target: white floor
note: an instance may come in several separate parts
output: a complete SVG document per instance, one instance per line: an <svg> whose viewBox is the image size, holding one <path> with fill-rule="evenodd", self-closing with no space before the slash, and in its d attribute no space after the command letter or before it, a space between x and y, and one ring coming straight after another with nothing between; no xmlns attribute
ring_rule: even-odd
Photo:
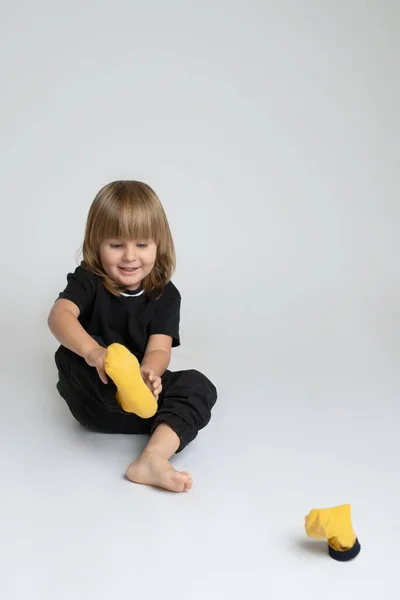
<svg viewBox="0 0 400 600"><path fill-rule="evenodd" d="M3 598L41 600L45 598L88 600L115 597L176 598L194 600L208 598L219 600L247 597L317 599L384 598L388 600L399 598L398 555L400 490L398 482L398 458L400 454L398 390L386 376L387 385L347 386L314 384L270 383L254 376L252 383L225 379L219 382L220 398L210 425L187 450L174 460L175 466L193 471L195 486L190 494L176 495L132 484L124 478L124 469L143 446L143 438L100 435L86 432L75 423L54 388L52 363L42 365L44 371L29 380L3 382L3 394L12 399L0 424L3 451L1 457L10 474L3 476L1 537L3 548L1 587ZM325 545L306 539L303 518L313 507L326 507L341 503L352 503L354 526L363 548L357 560L346 564L335 563L327 554Z"/></svg>

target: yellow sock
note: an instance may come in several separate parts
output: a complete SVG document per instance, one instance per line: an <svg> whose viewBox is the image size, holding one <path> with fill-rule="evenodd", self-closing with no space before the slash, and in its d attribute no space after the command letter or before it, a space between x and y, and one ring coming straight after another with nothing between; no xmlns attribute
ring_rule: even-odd
<svg viewBox="0 0 400 600"><path fill-rule="evenodd" d="M142 418L150 418L157 412L157 403L154 396L145 383L140 372L139 363L135 356L125 347L120 344L114 343L107 348L105 359L105 370L116 386L117 390L116 398L123 410L129 413L133 413Z"/></svg>
<svg viewBox="0 0 400 600"><path fill-rule="evenodd" d="M340 560L345 560L344 555L341 559L336 553L345 553L353 549L355 549L357 555L359 551L359 544L356 536L353 530L351 515L351 506L348 504L326 509L314 509L305 517L305 527L307 535L312 538L319 540L327 540L329 547L334 552L330 552L331 556ZM349 554L349 559L353 557L354 552Z"/></svg>

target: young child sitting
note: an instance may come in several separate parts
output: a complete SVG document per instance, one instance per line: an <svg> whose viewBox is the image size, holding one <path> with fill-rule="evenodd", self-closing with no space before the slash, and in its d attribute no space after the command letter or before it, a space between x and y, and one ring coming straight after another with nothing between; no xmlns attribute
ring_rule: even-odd
<svg viewBox="0 0 400 600"><path fill-rule="evenodd" d="M150 434L150 438L141 456L128 467L127 476L132 482L159 487L175 492L189 491L193 485L190 473L176 471L168 460L189 444L208 423L217 397L216 388L207 377L195 370L172 372L168 370L172 348L180 344L179 328L181 296L171 280L175 267L175 253L173 240L164 210L154 191L146 184L135 181L116 181L107 185L99 191L89 210L83 247L83 261L74 272L67 275L67 285L52 307L48 320L49 328L60 344L55 356L59 377L57 388L76 420L90 430L107 433Z"/></svg>

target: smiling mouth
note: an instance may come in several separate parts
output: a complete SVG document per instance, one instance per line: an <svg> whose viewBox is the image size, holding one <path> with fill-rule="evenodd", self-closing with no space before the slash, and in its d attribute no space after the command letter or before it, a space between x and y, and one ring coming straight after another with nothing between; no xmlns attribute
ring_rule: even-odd
<svg viewBox="0 0 400 600"><path fill-rule="evenodd" d="M136 272L139 268L140 267L118 267L122 272L127 273L132 273Z"/></svg>

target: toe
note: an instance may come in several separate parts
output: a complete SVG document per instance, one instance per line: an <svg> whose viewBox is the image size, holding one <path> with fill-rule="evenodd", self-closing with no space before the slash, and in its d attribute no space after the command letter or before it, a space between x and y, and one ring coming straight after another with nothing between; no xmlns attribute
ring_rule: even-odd
<svg viewBox="0 0 400 600"><path fill-rule="evenodd" d="M184 491L189 491L191 490L193 486L193 482L191 478L190 480L187 481L184 488Z"/></svg>
<svg viewBox="0 0 400 600"><path fill-rule="evenodd" d="M186 480L185 479L184 489L185 491L189 491L192 488L193 484L192 475L188 472L181 472L181 474L185 476Z"/></svg>
<svg viewBox="0 0 400 600"><path fill-rule="evenodd" d="M174 490L177 491L183 491L187 482L187 476L184 474L180 472L175 472L171 473L170 478L174 485Z"/></svg>

